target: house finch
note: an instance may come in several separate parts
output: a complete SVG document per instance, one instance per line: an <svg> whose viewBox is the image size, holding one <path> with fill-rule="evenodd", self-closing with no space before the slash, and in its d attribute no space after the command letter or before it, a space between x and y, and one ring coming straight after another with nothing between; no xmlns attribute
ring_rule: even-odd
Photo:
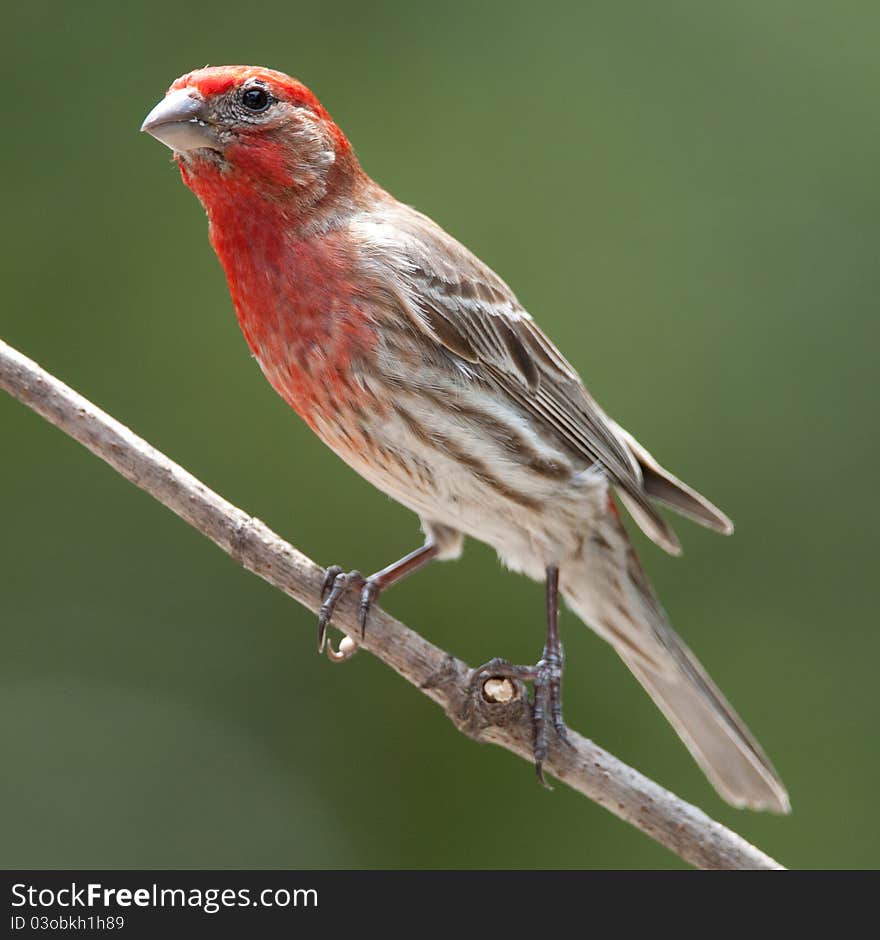
<svg viewBox="0 0 880 940"><path fill-rule="evenodd" d="M173 150L184 182L201 201L208 215L210 240L224 268L240 328L269 382L326 444L371 483L419 515L426 538L424 546L369 578L328 568L319 623L319 649L337 600L347 590L359 591L362 630L372 602L381 591L433 559L455 559L467 534L490 544L506 566L547 584L547 631L543 657L533 668L492 661L481 674L514 676L534 683L535 757L539 777L552 732L565 736L561 710L562 649L557 628L558 592L582 619L612 645L658 705L722 796L734 805L785 812L789 807L786 791L760 746L667 621L629 542L611 495L615 493L647 536L673 555L680 552L678 539L653 505L657 501L722 534L732 532L731 522L715 506L663 468L652 455L599 408L574 369L528 315L504 281L434 222L391 196L364 173L347 139L312 93L297 80L266 68L233 66L196 70L177 79L141 127Z"/></svg>

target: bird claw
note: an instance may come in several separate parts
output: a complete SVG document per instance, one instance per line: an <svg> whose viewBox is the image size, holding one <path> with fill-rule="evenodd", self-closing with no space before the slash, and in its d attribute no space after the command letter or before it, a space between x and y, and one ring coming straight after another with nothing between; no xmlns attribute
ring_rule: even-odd
<svg viewBox="0 0 880 940"><path fill-rule="evenodd" d="M326 568L321 590L321 599L324 600L337 578L344 573L344 569L340 566L336 565L331 565Z"/></svg>
<svg viewBox="0 0 880 940"><path fill-rule="evenodd" d="M334 611L339 601L345 593L351 590L360 590L358 620L362 639L365 635L367 620L371 608L381 591L381 585L377 577L366 578L357 570L346 573L340 566L334 565L326 569L321 591L322 604L318 615L318 653L325 651L332 662L341 662L351 657L357 649L356 645L351 648L346 646L343 639L337 652L327 645L327 631Z"/></svg>
<svg viewBox="0 0 880 940"><path fill-rule="evenodd" d="M377 580L373 578L368 578L363 581L361 589L358 617L359 623L361 630L361 638L365 636L367 619L372 606L378 597L381 591L381 587Z"/></svg>

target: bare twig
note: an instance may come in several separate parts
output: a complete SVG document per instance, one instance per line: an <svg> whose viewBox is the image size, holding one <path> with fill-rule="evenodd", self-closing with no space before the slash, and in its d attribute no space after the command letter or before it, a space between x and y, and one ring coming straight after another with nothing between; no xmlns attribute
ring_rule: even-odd
<svg viewBox="0 0 880 940"><path fill-rule="evenodd" d="M128 480L143 489L223 549L239 563L311 610L317 611L323 570L257 519L236 508L138 436L23 355L0 340L0 386L104 460ZM544 770L633 825L697 867L718 869L779 869L783 867L736 834L573 731L569 732L572 746L552 745ZM376 607L372 612L366 639L360 641L354 600L342 599L333 623L442 707L459 730L478 740L495 743L531 762L532 754L530 708L520 688L474 684L470 668Z"/></svg>

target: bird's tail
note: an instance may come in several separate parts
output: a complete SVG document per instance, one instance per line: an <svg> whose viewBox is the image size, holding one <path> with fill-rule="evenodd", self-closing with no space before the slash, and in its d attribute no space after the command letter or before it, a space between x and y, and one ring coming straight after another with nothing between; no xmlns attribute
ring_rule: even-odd
<svg viewBox="0 0 880 940"><path fill-rule="evenodd" d="M585 543L581 559L560 569L561 590L567 602L582 620L610 643L663 712L721 796L735 806L786 813L791 811L787 792L763 750L686 645L672 629L643 572L616 511Z"/></svg>

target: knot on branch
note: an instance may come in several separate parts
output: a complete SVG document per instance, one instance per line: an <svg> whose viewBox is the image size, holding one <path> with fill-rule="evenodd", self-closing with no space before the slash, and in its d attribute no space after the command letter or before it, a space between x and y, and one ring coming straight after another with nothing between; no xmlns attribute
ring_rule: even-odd
<svg viewBox="0 0 880 940"><path fill-rule="evenodd" d="M450 717L458 729L473 739L480 741L491 741L495 730L523 730L529 735L532 723L531 706L524 686L519 680L492 675L491 670L481 667L469 672L465 683L461 688L456 707L449 710Z"/></svg>

